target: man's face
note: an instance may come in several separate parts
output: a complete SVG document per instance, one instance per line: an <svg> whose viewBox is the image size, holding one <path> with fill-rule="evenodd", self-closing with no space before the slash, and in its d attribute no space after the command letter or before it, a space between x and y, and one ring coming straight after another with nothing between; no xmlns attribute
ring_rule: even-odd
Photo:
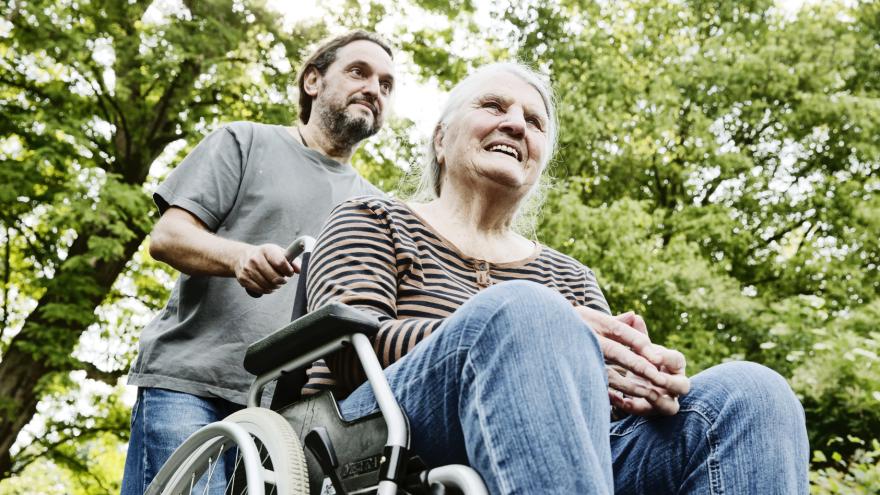
<svg viewBox="0 0 880 495"><path fill-rule="evenodd" d="M337 58L327 69L323 77L315 72L316 81L312 112L317 115L325 129L329 131L333 140L340 144L353 146L362 140L376 133L382 125L394 84L394 70L392 58L378 45L368 40L357 40L337 50Z"/></svg>

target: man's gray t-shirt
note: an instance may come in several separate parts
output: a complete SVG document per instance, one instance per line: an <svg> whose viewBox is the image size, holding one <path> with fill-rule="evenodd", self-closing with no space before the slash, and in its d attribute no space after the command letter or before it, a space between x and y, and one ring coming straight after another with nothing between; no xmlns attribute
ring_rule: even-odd
<svg viewBox="0 0 880 495"><path fill-rule="evenodd" d="M170 206L181 207L193 214L220 237L256 244L273 243L284 247L301 235L317 236L330 212L338 203L355 196L382 193L356 173L350 165L341 164L301 145L284 127L242 122L236 122L213 132L198 145L157 189L153 198L162 213ZM251 298L234 278L203 276L181 274L165 307L142 331L138 356L129 377L129 384L170 389L205 397L218 397L240 404L246 403L246 392L254 377L242 367L246 346L290 322L297 277L293 277L281 289L257 299Z"/></svg>

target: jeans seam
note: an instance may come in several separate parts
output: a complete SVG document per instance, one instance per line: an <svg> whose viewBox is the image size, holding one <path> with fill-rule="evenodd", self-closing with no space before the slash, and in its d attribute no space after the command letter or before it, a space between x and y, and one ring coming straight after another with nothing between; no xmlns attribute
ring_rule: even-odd
<svg viewBox="0 0 880 495"><path fill-rule="evenodd" d="M641 425L645 424L649 419L642 417L624 430L620 431L611 431L610 434L612 436L622 437L628 435Z"/></svg>
<svg viewBox="0 0 880 495"><path fill-rule="evenodd" d="M719 440L715 434L713 428L709 428L706 434L709 447L709 454L706 459L709 477L709 486L711 495L724 495L724 487L720 471L721 469L720 463L716 455Z"/></svg>
<svg viewBox="0 0 880 495"><path fill-rule="evenodd" d="M482 407L480 399L482 389L479 382L476 378L477 374L472 362L470 360L466 360L463 366L463 371L465 366L469 368L474 377L473 386L476 387L474 401L481 428L482 436L486 446L486 453L491 459L491 466L499 485L507 485L507 480L499 470L500 463L496 456L496 450L493 445L491 432L485 420L486 416ZM505 493L511 492L508 486L500 486L501 491ZM458 403L461 404L461 398Z"/></svg>
<svg viewBox="0 0 880 495"><path fill-rule="evenodd" d="M147 397L148 395L146 389L139 389L143 391L142 396L143 402L139 408L142 413L140 420L141 434L140 446L142 463L141 476L142 476L141 483L142 489L145 493L147 489L147 481L148 453L146 442L147 435L146 431L147 401Z"/></svg>
<svg viewBox="0 0 880 495"><path fill-rule="evenodd" d="M462 345L460 336L454 347L431 363L429 367L423 368L422 373L428 373L440 366L448 359L460 359L462 352L470 356L470 351L477 343L482 335L481 333L470 346ZM495 316L500 309L506 305L506 300L494 308L495 310L479 324L483 327L488 326L488 321ZM466 357L464 362L460 362L456 361L455 366L463 370L468 360ZM466 328L471 320L471 316L460 325ZM442 327L437 330L445 331L445 328Z"/></svg>
<svg viewBox="0 0 880 495"><path fill-rule="evenodd" d="M716 454L718 446L719 440L714 433L714 428L715 422L710 416L717 417L717 413L694 403L693 405L680 409L679 414L688 412L694 413L701 419L707 423L709 427L706 431L706 438L709 449L709 453L706 459L707 470L709 477L709 487L711 495L723 495L725 492L721 472L721 466ZM619 432L610 432L611 436L623 437L630 434L637 428L647 423L649 419L644 416L624 430Z"/></svg>
<svg viewBox="0 0 880 495"><path fill-rule="evenodd" d="M424 369L426 373L434 369L450 357L458 358L462 352L467 353L475 346L480 337L479 335L470 346L463 345L461 342L463 336L459 336L458 342L456 342L454 347L440 357L428 367ZM494 308L495 310L491 314L480 322L480 326L484 327L487 325L489 320L495 316L500 309L506 305L506 300ZM462 328L468 327L472 317L470 316L461 323ZM445 331L445 325L438 328L438 331ZM458 368L460 363L455 363ZM463 362L461 368L463 369Z"/></svg>
<svg viewBox="0 0 880 495"><path fill-rule="evenodd" d="M717 412L702 407L698 407L696 404L687 407L681 408L677 414L688 412L696 413L699 416L709 425L713 425L715 422L711 417L717 417ZM609 435L621 437L628 435L637 428L649 421L649 417L641 417L636 422L625 429L621 431L611 431Z"/></svg>
<svg viewBox="0 0 880 495"><path fill-rule="evenodd" d="M680 410L680 412L691 412L695 413L710 426L706 431L707 443L709 447L709 453L706 459L707 469L709 477L709 487L711 495L722 495L725 493L723 481L721 473L721 466L716 454L720 441L715 432L714 428L719 413L713 409L696 402Z"/></svg>
<svg viewBox="0 0 880 495"><path fill-rule="evenodd" d="M474 397L474 402L480 423L484 443L485 442L487 455L491 458L491 467L499 485L508 485L507 479L500 470L500 463L496 456L496 450L492 444L491 430L485 422L486 416L482 407L480 398L482 394L479 382L476 378L477 374L473 361L472 351L485 335L485 331L492 321L508 304L507 298L503 298L498 304L492 307L490 311L481 312L481 317L477 322L480 330L469 346L462 345L462 339L465 332L460 335L454 351L449 352L446 356L456 355L456 359L464 359L460 362L456 362L456 366L461 370L458 404L461 407L465 381L464 376L465 369L469 368L474 377L472 386L476 387ZM460 324L463 329L472 328L472 321L476 320L472 313ZM510 492L510 488L506 486L498 486L503 493Z"/></svg>

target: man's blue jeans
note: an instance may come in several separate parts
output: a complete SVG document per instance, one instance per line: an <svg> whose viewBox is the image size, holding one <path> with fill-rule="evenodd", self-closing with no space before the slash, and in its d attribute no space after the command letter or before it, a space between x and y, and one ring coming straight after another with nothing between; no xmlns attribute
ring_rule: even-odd
<svg viewBox="0 0 880 495"><path fill-rule="evenodd" d="M142 495L166 460L189 436L203 426L222 419L242 408L243 406L216 398L204 398L185 393L163 389L142 387L138 389L138 396L132 411L131 432L121 491L122 495ZM226 482L223 476L215 476L209 494L223 494ZM204 493L204 481L192 493ZM227 468L218 466L221 473Z"/></svg>
<svg viewBox="0 0 880 495"><path fill-rule="evenodd" d="M782 377L761 365L743 362L723 364L692 377L692 392L680 399L681 411L673 417L629 417L611 424L605 367L597 339L564 298L553 290L529 282L506 282L485 290L463 305L433 334L385 372L393 390L410 419L413 450L430 465L465 463L477 468L492 494L535 493L598 494L622 493L775 494L807 493L808 448L803 409ZM378 409L368 384L362 385L340 404L345 418L359 417Z"/></svg>

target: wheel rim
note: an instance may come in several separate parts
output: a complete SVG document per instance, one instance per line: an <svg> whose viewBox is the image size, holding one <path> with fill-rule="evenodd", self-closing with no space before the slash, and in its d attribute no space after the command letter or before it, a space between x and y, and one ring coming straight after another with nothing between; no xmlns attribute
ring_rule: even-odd
<svg viewBox="0 0 880 495"><path fill-rule="evenodd" d="M231 415L222 422L206 426L191 436L172 456L159 472L148 490L147 494L201 494L214 493L225 485L225 494L262 493L284 495L304 495L309 493L306 463L298 438L286 420L275 412L260 408L248 408ZM254 457L257 466L255 479L260 486L248 485L248 477L244 475L241 452ZM244 439L243 443L251 442L250 448L240 444L228 431L237 430ZM231 463L229 469L225 465L225 460ZM211 486L211 480L218 480Z"/></svg>

